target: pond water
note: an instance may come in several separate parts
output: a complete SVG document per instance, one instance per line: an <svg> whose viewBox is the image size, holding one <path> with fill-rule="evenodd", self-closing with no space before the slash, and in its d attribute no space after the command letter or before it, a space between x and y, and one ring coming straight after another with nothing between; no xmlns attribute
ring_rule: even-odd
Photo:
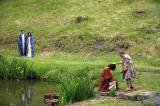
<svg viewBox="0 0 160 106"><path fill-rule="evenodd" d="M23 81L9 80L0 80L0 106L9 106L11 104L17 104L22 105L20 104L25 104L25 106L30 106L39 104L43 104L44 102L43 103L44 94L49 93L56 93L57 91L56 87L56 83L55 82L51 82L36 80L27 80Z"/></svg>

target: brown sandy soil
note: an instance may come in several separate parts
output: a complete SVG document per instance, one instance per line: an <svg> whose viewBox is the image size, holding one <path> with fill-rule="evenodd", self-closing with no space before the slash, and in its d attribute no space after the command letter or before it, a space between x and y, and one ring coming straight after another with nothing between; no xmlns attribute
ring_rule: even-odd
<svg viewBox="0 0 160 106"><path fill-rule="evenodd" d="M55 52L53 51L44 51L46 52L42 52L42 53L38 55L41 57L45 57L53 55Z"/></svg>

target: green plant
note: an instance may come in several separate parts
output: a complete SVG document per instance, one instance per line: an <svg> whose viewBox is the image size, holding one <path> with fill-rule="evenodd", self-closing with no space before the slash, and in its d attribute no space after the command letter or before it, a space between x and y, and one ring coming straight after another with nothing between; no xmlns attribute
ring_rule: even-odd
<svg viewBox="0 0 160 106"><path fill-rule="evenodd" d="M77 71L79 70L75 71L74 73L70 73L66 76L61 76L60 81L59 89L60 103L61 105L65 105L67 103L72 103L76 101L79 101L84 100L91 97L95 95L94 90L94 86L93 86L91 78L89 76L86 71L82 70L84 71Z"/></svg>
<svg viewBox="0 0 160 106"><path fill-rule="evenodd" d="M116 93L117 89L112 89L109 91L109 95L113 97L117 94Z"/></svg>
<svg viewBox="0 0 160 106"><path fill-rule="evenodd" d="M7 79L31 79L36 77L36 73L33 71L32 67L33 63L29 63L28 61L21 59L13 58L9 59L5 58L5 55L1 54L0 55L0 78Z"/></svg>
<svg viewBox="0 0 160 106"><path fill-rule="evenodd" d="M142 103L142 106L156 106L154 103L150 102L146 102Z"/></svg>

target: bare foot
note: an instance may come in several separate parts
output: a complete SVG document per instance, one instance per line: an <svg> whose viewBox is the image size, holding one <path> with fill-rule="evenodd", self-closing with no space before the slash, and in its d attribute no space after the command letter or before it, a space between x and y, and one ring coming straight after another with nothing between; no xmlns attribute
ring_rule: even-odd
<svg viewBox="0 0 160 106"><path fill-rule="evenodd" d="M126 89L124 90L126 91L130 91L132 89L128 88Z"/></svg>
<svg viewBox="0 0 160 106"><path fill-rule="evenodd" d="M135 90L135 87L133 86L131 87L130 88L130 89Z"/></svg>

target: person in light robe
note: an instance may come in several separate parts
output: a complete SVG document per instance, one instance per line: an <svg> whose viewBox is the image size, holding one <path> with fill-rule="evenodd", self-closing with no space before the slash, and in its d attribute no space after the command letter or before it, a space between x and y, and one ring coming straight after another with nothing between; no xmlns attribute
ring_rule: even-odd
<svg viewBox="0 0 160 106"><path fill-rule="evenodd" d="M118 89L118 84L116 80L112 75L110 71L111 70L115 70L116 69L116 65L115 64L111 64L109 65L107 66L109 67L105 67L102 72L101 75L99 84L99 88L98 92L107 92L113 88Z"/></svg>
<svg viewBox="0 0 160 106"><path fill-rule="evenodd" d="M26 44L27 50L26 48L27 57L33 57L34 55L34 39L30 31L27 35Z"/></svg>
<svg viewBox="0 0 160 106"><path fill-rule="evenodd" d="M26 42L25 42L27 38L26 34L25 34L24 30L21 30L21 31L18 37L18 46L19 56L26 56Z"/></svg>
<svg viewBox="0 0 160 106"><path fill-rule="evenodd" d="M128 54L125 54L125 52L120 52L119 54L122 59L123 57L123 60L115 64L122 64L122 69L121 73L123 74L123 79L127 81L126 82L128 87L126 90L127 91L131 91L129 90L134 89L134 87L132 81L133 78L136 78L136 72L133 62L131 58Z"/></svg>

